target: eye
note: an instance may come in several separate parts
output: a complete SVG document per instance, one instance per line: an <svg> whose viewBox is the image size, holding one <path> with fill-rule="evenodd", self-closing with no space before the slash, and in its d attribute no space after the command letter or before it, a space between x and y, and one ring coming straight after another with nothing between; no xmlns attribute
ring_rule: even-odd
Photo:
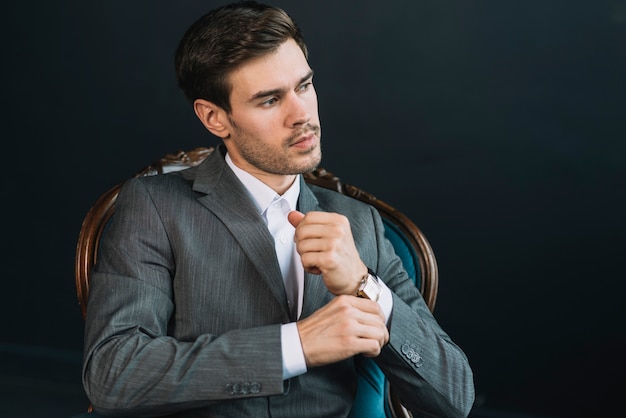
<svg viewBox="0 0 626 418"><path fill-rule="evenodd" d="M309 90L312 85L312 81L307 81L299 86L298 89L299 91L304 92L308 90Z"/></svg>
<svg viewBox="0 0 626 418"><path fill-rule="evenodd" d="M278 99L276 97L272 97L268 99L262 102L261 101L261 106L268 107L273 105L277 103Z"/></svg>

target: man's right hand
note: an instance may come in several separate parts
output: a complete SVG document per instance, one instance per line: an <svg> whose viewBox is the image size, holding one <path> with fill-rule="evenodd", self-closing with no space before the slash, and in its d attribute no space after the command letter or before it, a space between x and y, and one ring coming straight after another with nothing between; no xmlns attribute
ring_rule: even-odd
<svg viewBox="0 0 626 418"><path fill-rule="evenodd" d="M308 317L297 322L298 329L307 367L315 367L340 361L358 354L368 357L374 357L379 355L382 347L388 342L389 336L384 315L377 302L370 300L347 295L342 295L335 298L329 303Z"/></svg>

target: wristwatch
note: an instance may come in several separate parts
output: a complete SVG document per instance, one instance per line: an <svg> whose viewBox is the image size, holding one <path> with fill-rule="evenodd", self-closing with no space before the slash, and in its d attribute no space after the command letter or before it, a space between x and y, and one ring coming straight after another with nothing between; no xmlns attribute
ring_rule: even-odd
<svg viewBox="0 0 626 418"><path fill-rule="evenodd" d="M357 296L361 298L366 298L371 300L378 301L382 291L382 287L377 280L379 280L375 273L368 267L368 273L362 278L361 283L357 291Z"/></svg>

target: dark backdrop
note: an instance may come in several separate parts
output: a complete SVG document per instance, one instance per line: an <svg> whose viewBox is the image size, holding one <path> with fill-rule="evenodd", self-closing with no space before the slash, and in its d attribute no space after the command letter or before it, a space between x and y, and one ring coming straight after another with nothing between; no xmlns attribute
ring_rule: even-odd
<svg viewBox="0 0 626 418"><path fill-rule="evenodd" d="M609 416L626 388L626 336L624 308L625 160L626 2L622 0L504 1L402 1L318 2L274 2L289 11L303 29L310 50L323 127L324 167L400 209L422 228L435 250L440 270L440 290L435 315L443 326L466 351L475 372L477 394L476 413L502 417L506 411L553 417ZM174 83L172 55L179 38L190 23L218 2L122 1L95 2L38 0L27 2L10 1L4 27L2 76L4 160L9 163L2 175L2 250L3 280L0 384L27 409L50 393L57 403L79 390L82 323L73 285L74 248L83 216L102 192L166 153L218 143L202 127ZM81 396L71 399L82 407Z"/></svg>

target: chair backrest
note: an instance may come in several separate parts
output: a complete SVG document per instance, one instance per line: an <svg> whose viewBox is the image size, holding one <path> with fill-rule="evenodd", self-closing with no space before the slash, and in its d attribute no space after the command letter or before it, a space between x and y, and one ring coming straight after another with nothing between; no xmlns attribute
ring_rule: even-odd
<svg viewBox="0 0 626 418"><path fill-rule="evenodd" d="M421 231L410 219L390 205L355 186L342 183L339 178L321 167L303 176L307 183L330 189L370 204L379 211L385 226L385 234L402 260L404 267L415 282L430 310L434 311L438 288L438 272L436 260L431 246ZM75 284L81 313L85 318L90 284L90 272L97 259L99 242L104 228L114 211L121 184L118 184L100 196L88 212L82 224L77 243L75 263ZM404 417L410 416L390 389L385 377L372 360L363 358L358 365L360 374L355 405L359 405L358 411L354 408L350 416L365 417L366 410L369 416ZM169 154L136 173L134 177L151 176L180 170L199 165L215 148L197 148L187 152L180 151L175 154Z"/></svg>

